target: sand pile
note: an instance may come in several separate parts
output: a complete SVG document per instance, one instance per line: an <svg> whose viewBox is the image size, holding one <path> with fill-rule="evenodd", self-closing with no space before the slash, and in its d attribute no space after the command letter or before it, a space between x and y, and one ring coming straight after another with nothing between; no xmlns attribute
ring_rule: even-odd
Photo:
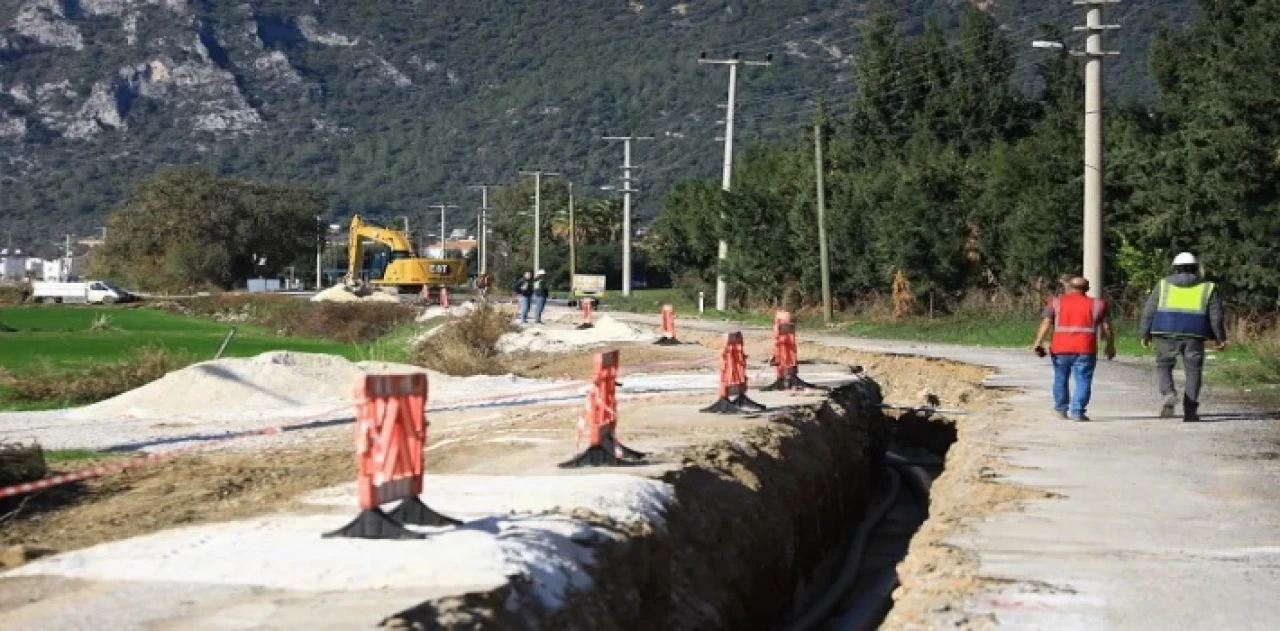
<svg viewBox="0 0 1280 631"><path fill-rule="evenodd" d="M614 342L651 342L657 339L657 335L606 316L596 318L594 328L582 330L552 326L543 327L531 326L514 333L509 333L500 338L496 348L503 353L528 352L543 352L547 353L566 352L581 348L586 348Z"/></svg>
<svg viewBox="0 0 1280 631"><path fill-rule="evenodd" d="M108 400L72 411L67 416L82 418L94 418L124 416L139 418L157 418L224 412L276 410L349 400L352 384L363 367L339 356L288 352L268 352L253 358L234 358L204 362L170 373L161 379ZM381 372L421 371L413 366L389 364L370 364L369 369Z"/></svg>
<svg viewBox="0 0 1280 631"><path fill-rule="evenodd" d="M416 321L421 322L437 318L446 317L464 317L476 310L477 304L473 302L467 302L446 308L437 305L433 305L424 309L422 313L417 316Z"/></svg>
<svg viewBox="0 0 1280 631"><path fill-rule="evenodd" d="M399 298L394 295L380 291L373 291L370 295L362 297L355 294L344 286L339 284L324 290L318 293L309 300L313 302L378 302L399 303Z"/></svg>

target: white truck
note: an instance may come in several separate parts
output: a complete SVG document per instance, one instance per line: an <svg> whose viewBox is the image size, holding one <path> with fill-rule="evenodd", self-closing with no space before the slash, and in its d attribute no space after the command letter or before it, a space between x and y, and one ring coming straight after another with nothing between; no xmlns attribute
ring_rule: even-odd
<svg viewBox="0 0 1280 631"><path fill-rule="evenodd" d="M128 302L135 299L132 295L107 281L88 280L80 282L51 282L33 281L30 301L50 303L81 303L110 304Z"/></svg>

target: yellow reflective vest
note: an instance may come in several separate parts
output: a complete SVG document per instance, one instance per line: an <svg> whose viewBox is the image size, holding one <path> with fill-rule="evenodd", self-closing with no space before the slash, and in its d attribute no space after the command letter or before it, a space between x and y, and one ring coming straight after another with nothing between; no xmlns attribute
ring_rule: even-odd
<svg viewBox="0 0 1280 631"><path fill-rule="evenodd" d="M1204 282L1191 286L1181 287L1170 283L1167 279L1161 281L1158 289L1158 305L1152 325L1152 334L1173 337L1195 337L1207 339L1214 337L1210 325L1209 310L1209 302L1216 285L1211 282Z"/></svg>

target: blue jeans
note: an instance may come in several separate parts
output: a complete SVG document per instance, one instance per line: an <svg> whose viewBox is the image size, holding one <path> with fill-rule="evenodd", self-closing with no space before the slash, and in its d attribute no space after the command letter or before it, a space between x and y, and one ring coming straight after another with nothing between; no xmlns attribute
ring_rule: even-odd
<svg viewBox="0 0 1280 631"><path fill-rule="evenodd" d="M542 323L542 314L547 301L547 296L535 296L535 321L540 324Z"/></svg>
<svg viewBox="0 0 1280 631"><path fill-rule="evenodd" d="M1073 417L1084 415L1091 397L1091 386L1097 359L1097 355L1087 354L1059 354L1052 357L1055 374L1053 389L1054 409L1060 412L1067 412ZM1073 374L1076 388L1073 396L1071 396L1068 380Z"/></svg>
<svg viewBox="0 0 1280 631"><path fill-rule="evenodd" d="M528 314L530 306L530 296L522 295L519 296L520 314L520 321L522 324L527 323Z"/></svg>

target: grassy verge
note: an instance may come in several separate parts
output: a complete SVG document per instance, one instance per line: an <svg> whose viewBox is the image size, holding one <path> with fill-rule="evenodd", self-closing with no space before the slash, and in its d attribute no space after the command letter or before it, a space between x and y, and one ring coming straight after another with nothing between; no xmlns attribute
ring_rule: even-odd
<svg viewBox="0 0 1280 631"><path fill-rule="evenodd" d="M767 324L771 322L771 316L763 312L733 308L723 312L714 311L715 297L713 292L705 296L704 313L699 316L696 295L686 290L677 288L634 290L631 296L625 297L616 292L608 294L601 300L601 310L610 310L629 313L659 314L665 304L671 304L679 317L701 317L705 319L734 321L755 324Z"/></svg>
<svg viewBox="0 0 1280 631"><path fill-rule="evenodd" d="M99 399L140 384L187 363L213 358L232 325L145 308L50 306L0 307L0 367L8 375L0 385L0 409L17 410L47 409ZM280 336L264 327L240 324L224 356L245 357L276 350L338 354L353 359L360 359L360 350L356 345L323 340Z"/></svg>

